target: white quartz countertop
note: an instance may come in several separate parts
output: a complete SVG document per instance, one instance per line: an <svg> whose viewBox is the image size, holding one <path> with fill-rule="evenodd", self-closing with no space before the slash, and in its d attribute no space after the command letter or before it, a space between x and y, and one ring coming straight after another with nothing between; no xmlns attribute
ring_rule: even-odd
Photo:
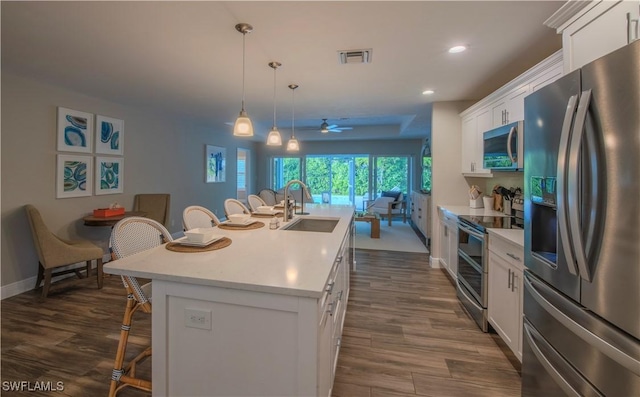
<svg viewBox="0 0 640 397"><path fill-rule="evenodd" d="M265 224L263 228L251 230L231 230L217 229L216 233L229 237L233 243L225 248L208 252L188 253L176 252L167 250L164 245L105 264L103 269L106 273L186 283L308 297L320 297L344 238L349 229L354 212L354 207L319 204L307 204L304 209L311 215L295 216L294 221L300 217L322 217L339 218L339 222L332 233L293 231L282 230L282 221L280 229L274 230L269 229L270 218L255 218Z"/></svg>
<svg viewBox="0 0 640 397"><path fill-rule="evenodd" d="M489 235L496 235L521 247L524 247L524 230L520 229L507 229L491 228L487 228Z"/></svg>
<svg viewBox="0 0 640 397"><path fill-rule="evenodd" d="M494 209L480 208L472 208L468 206L452 205L439 205L438 207L439 209L450 213L457 216L462 215L487 216L506 216L503 212L492 210Z"/></svg>

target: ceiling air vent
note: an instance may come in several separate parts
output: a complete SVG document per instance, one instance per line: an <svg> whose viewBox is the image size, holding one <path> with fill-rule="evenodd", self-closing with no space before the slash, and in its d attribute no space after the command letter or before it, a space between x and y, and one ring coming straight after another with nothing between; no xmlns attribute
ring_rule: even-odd
<svg viewBox="0 0 640 397"><path fill-rule="evenodd" d="M372 57L372 49L363 49L359 50L346 50L338 51L338 55L339 63L343 64L364 63L371 63Z"/></svg>

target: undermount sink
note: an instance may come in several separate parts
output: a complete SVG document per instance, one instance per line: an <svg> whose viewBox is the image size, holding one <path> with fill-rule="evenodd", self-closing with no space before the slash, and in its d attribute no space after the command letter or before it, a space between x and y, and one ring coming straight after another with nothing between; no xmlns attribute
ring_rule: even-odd
<svg viewBox="0 0 640 397"><path fill-rule="evenodd" d="M336 226L340 219L318 218L300 218L293 221L281 228L281 230L298 231L332 233Z"/></svg>

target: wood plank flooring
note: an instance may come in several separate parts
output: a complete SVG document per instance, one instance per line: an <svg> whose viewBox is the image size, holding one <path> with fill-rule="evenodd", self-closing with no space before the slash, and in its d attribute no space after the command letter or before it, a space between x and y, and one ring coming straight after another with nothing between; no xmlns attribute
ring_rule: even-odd
<svg viewBox="0 0 640 397"><path fill-rule="evenodd" d="M520 377L500 347L496 336L482 333L463 311L457 300L453 286L442 271L427 267L428 255L386 251L357 250L358 273L352 273L350 295L333 393L334 397L464 396L520 396ZM48 298L42 299L38 291L31 291L1 301L1 381L64 382L64 390L59 392L35 391L7 392L2 395L22 396L107 396L126 296L119 277L106 277L103 290L96 289L95 277L85 279L67 279L54 284ZM136 313L127 358L139 353L150 342L150 315ZM119 396L143 396L148 394L128 387ZM150 359L138 372L148 376L150 372Z"/></svg>
<svg viewBox="0 0 640 397"><path fill-rule="evenodd" d="M518 362L495 334L482 333L473 321L466 314L457 299L453 285L442 270L428 268L428 254L367 250L356 250L357 272L351 274L351 287L333 392L333 397L340 397L463 396L520 396L520 376L513 364Z"/></svg>

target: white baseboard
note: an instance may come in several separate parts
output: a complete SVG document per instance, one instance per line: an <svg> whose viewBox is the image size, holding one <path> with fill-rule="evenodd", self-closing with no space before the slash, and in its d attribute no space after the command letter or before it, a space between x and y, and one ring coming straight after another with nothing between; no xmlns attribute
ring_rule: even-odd
<svg viewBox="0 0 640 397"><path fill-rule="evenodd" d="M440 258L435 258L437 257L430 256L429 259L431 268L441 268L440 263Z"/></svg>
<svg viewBox="0 0 640 397"><path fill-rule="evenodd" d="M0 301L11 297L34 289L35 283L37 279L37 276L28 278L0 287ZM52 283L70 277L75 277L76 274L70 273L68 274L61 275L52 278ZM103 262L106 263L110 259L110 255L103 255ZM92 265L92 269L95 269L95 265ZM80 264L79 263L72 266L76 266Z"/></svg>

